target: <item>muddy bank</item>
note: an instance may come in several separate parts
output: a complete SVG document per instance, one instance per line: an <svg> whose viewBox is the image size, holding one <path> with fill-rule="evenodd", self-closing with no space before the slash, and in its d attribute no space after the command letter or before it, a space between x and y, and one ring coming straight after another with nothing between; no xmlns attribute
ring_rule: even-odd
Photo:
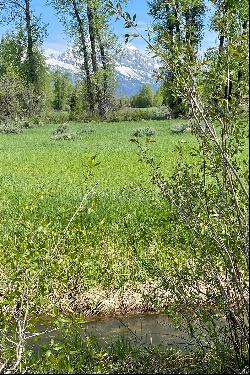
<svg viewBox="0 0 250 375"><path fill-rule="evenodd" d="M149 282L147 283L133 285L127 282L121 289L110 289L92 288L88 290L79 292L73 291L66 292L60 300L56 300L54 295L49 296L52 304L57 304L63 313L75 313L80 314L86 317L108 317L147 313L159 313L165 310L171 301L170 293L162 288L158 282Z"/></svg>

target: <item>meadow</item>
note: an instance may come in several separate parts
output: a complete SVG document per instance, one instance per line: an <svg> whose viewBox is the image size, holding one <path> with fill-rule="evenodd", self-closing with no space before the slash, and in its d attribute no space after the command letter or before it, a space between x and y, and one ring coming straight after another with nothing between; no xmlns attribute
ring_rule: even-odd
<svg viewBox="0 0 250 375"><path fill-rule="evenodd" d="M39 297L34 304L47 312L59 305L59 310L68 311L77 309L78 302L72 303L75 295L81 295L93 288L105 290L119 290L128 284L132 287L139 283L146 283L154 276L149 273L152 266L167 272L169 257L178 256L178 252L187 246L184 234L180 232L168 205L161 197L151 181L151 172L145 164L141 162L137 147L131 140L133 131L138 128L154 128L156 133L150 146L150 153L160 164L166 176L173 170L177 158L176 147L180 142L190 146L195 144L194 137L190 133L177 134L171 133L171 128L183 120L166 120L116 123L69 123L70 132L77 135L73 140L58 140L52 135L59 125L49 125L25 130L20 134L0 134L0 185L1 189L0 204L0 245L2 294L9 284L22 280L24 284L39 272ZM84 307L78 307L79 312L84 312ZM80 203L84 197L82 207L78 210Z"/></svg>
<svg viewBox="0 0 250 375"><path fill-rule="evenodd" d="M20 367L20 372L32 369L33 373L61 372L66 373L144 373L160 372L214 373L214 357L207 354L204 362L204 353L196 348L180 349L140 348L120 339L108 348L103 347L94 336L83 339L80 334L81 324L90 318L136 314L165 311L171 313L171 298L166 287L166 279L170 278L173 267L181 273L187 260L203 264L199 254L192 251L192 239L170 205L162 196L152 180L152 171L141 159L141 154L132 134L142 134L142 129L150 128L151 137L138 137L141 143L148 146L149 153L160 166L165 176L173 176L179 156L178 147L183 147L182 158L188 158L190 165L196 161L188 151L196 145L195 137L189 132L180 133L171 131L187 121L175 120L122 122L118 123L68 123L66 135L58 131L58 124L45 125L24 130L19 134L0 134L0 303L3 320L0 326L3 333L3 355L11 360L16 357L16 347L10 350L8 338L13 332L13 315L17 321L26 319L26 332L37 332L42 321L60 332L60 338L56 337L46 344L41 337L39 352L26 344ZM243 151L243 160L247 155L247 150ZM14 337L19 340L18 329ZM28 318L22 318L28 311Z"/></svg>

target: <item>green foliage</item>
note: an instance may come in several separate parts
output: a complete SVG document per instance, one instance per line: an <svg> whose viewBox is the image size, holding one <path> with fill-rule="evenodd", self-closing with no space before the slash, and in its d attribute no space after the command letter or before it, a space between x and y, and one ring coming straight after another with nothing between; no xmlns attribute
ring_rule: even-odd
<svg viewBox="0 0 250 375"><path fill-rule="evenodd" d="M132 133L132 136L137 137L141 137L145 136L150 137L155 135L156 131L154 128L137 128L139 129L135 129Z"/></svg>
<svg viewBox="0 0 250 375"><path fill-rule="evenodd" d="M35 61L36 71L39 78L36 81L36 85L30 83L27 77L27 63L25 58L26 52L25 35L20 27L14 34L7 34L1 39L0 46L0 80L2 81L1 92L1 105L2 109L0 117L9 118L18 118L29 117L35 114L40 114L42 110L46 105L50 105L50 85L49 76L46 69L43 55L38 46L34 46L33 53Z"/></svg>
<svg viewBox="0 0 250 375"><path fill-rule="evenodd" d="M74 140L75 138L75 134L71 132L67 124L63 123L65 124L60 124L57 129L53 131L53 135L52 139L57 140Z"/></svg>
<svg viewBox="0 0 250 375"><path fill-rule="evenodd" d="M95 129L91 128L83 128L79 130L78 133L79 135L90 134L95 132Z"/></svg>
<svg viewBox="0 0 250 375"><path fill-rule="evenodd" d="M23 39L23 34L21 29L18 29L16 34L6 34L1 38L0 45L0 75L5 74L9 71L11 71L22 80L24 78L25 70L24 65L23 58L25 51L25 47Z"/></svg>
<svg viewBox="0 0 250 375"><path fill-rule="evenodd" d="M211 348L213 353L210 370L215 373L219 373L230 366L230 372L248 372L249 333L248 308L249 253L248 216L248 176L246 160L242 160L242 153L246 146L248 125L244 120L246 103L245 99L248 94L248 53L247 48L249 36L248 24L247 1L242 1L240 8L237 1L213 1L216 10L212 25L218 33L219 45L207 52L205 58L197 56L198 47L195 29L189 26L195 25L194 18L189 24L192 7L202 6L204 2L188 1L166 1L160 10L165 14L171 9L176 13L167 27L161 28L159 34L162 38L154 45L149 44L165 63L165 76L171 74L171 94L179 99L192 119L191 126L198 143L196 147L190 148L185 142L179 142L176 168L171 177L165 176L159 165L149 153L148 144L144 145L138 139L133 142L139 146L141 157L152 170L153 179L165 200L171 204L176 223L180 224L180 237L183 232L190 245L190 251L182 254L182 264L172 254L172 267L167 273L152 263L148 266L152 275L161 275L165 290L171 291L175 299L169 309L171 317L187 328L205 352ZM121 10L116 12L128 23L129 17ZM198 327L203 331L199 335L195 334ZM200 18L195 9L194 16ZM156 17L156 28L160 25ZM163 22L170 21L163 17ZM192 162L187 155L193 158Z"/></svg>
<svg viewBox="0 0 250 375"><path fill-rule="evenodd" d="M44 111L38 119L36 116L36 121L38 121L38 125L37 123L38 126L40 121L41 122L47 124L59 124L67 122L70 120L70 112L66 111L56 111L50 110L52 111Z"/></svg>
<svg viewBox="0 0 250 375"><path fill-rule="evenodd" d="M0 116L0 122L8 118L15 119L17 116L21 116L23 111L20 98L21 98L24 90L24 86L22 81L13 73L5 74L7 73L1 75L0 80L0 105L1 109Z"/></svg>
<svg viewBox="0 0 250 375"><path fill-rule="evenodd" d="M169 108L171 115L172 118L185 117L187 117L189 108L186 106L180 94L175 92L176 87L176 83L172 76L170 77L163 83L162 88L163 104Z"/></svg>
<svg viewBox="0 0 250 375"><path fill-rule="evenodd" d="M174 133L184 133L186 131L187 127L187 125L182 124L178 124L172 127L171 128L171 132Z"/></svg>
<svg viewBox="0 0 250 375"><path fill-rule="evenodd" d="M154 52L163 58L164 62L160 74L160 78L163 84L162 88L163 104L169 107L171 112L171 116L175 118L187 115L189 107L185 105L181 93L176 92L176 78L175 69L171 69L171 64L167 64L169 59L176 59L178 54L178 50L182 48L186 49L185 54L188 56L189 62L194 61L197 57L198 49L202 38L204 18L205 6L204 0L169 1L167 5L164 0L151 0L149 3L149 13L154 19L152 30L152 44L150 45Z"/></svg>
<svg viewBox="0 0 250 375"><path fill-rule="evenodd" d="M123 96L125 97L120 97L115 100L115 107L118 109L122 109L130 107L131 103L131 98L127 96Z"/></svg>
<svg viewBox="0 0 250 375"><path fill-rule="evenodd" d="M8 123L0 124L0 133L5 134L18 134L22 132L22 130L17 124L13 124L13 122Z"/></svg>
<svg viewBox="0 0 250 375"><path fill-rule="evenodd" d="M163 99L164 101L163 95L163 91L161 86L156 92L154 96L154 106L157 107L161 107L163 104Z"/></svg>
<svg viewBox="0 0 250 375"><path fill-rule="evenodd" d="M60 71L56 71L52 74L53 96L53 108L56 110L61 110L65 111L70 109L71 99L73 91L73 85L67 73L61 73Z"/></svg>
<svg viewBox="0 0 250 375"><path fill-rule="evenodd" d="M190 43L190 45L197 46L201 40L204 20L203 18L205 9L205 5L203 0L169 1L167 5L163 0L149 0L149 14L153 17L154 21L153 27L155 42L156 40L157 45L164 49L172 48L174 44L184 43L182 44Z"/></svg>
<svg viewBox="0 0 250 375"><path fill-rule="evenodd" d="M153 108L132 108L128 107L128 108L121 109L110 113L106 121L111 122L131 121L152 120L158 120L169 119L171 118L169 110L167 107Z"/></svg>
<svg viewBox="0 0 250 375"><path fill-rule="evenodd" d="M84 91L84 96L82 96L80 106L84 103L85 110L94 117L105 118L113 105L115 88L114 63L114 57L116 53L116 47L117 39L110 29L108 15L105 8L105 3L99 0L83 2L76 0L62 1L64 0L53 0L52 2L66 29L73 39L76 54L83 62L81 66L83 75ZM78 108L79 103L73 103L74 111L79 114Z"/></svg>
<svg viewBox="0 0 250 375"><path fill-rule="evenodd" d="M139 93L132 97L131 102L133 107L138 108L144 108L153 107L154 105L154 93L152 88L150 84L144 84L139 92Z"/></svg>
<svg viewBox="0 0 250 375"><path fill-rule="evenodd" d="M71 114L70 115L72 120L76 120L86 116L90 117L88 113L88 105L86 97L87 93L86 92L86 81L82 80L80 80L76 82L71 98L70 107Z"/></svg>
<svg viewBox="0 0 250 375"><path fill-rule="evenodd" d="M67 133L69 132L69 128L67 124L65 123L61 124L60 124L57 129L53 131L54 136L55 135Z"/></svg>

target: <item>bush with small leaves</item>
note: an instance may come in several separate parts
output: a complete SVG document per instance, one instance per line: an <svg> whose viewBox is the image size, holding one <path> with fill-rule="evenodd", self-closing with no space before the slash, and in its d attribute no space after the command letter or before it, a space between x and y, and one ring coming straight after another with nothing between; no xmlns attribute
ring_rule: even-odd
<svg viewBox="0 0 250 375"><path fill-rule="evenodd" d="M59 125L57 129L54 130L53 134L52 139L57 140L73 140L76 138L76 134L73 133L69 131L69 128L67 124L65 123L60 125Z"/></svg>
<svg viewBox="0 0 250 375"><path fill-rule="evenodd" d="M21 129L29 129L33 127L32 123L29 121L23 121L20 125Z"/></svg>
<svg viewBox="0 0 250 375"><path fill-rule="evenodd" d="M156 131L154 128L138 128L133 131L132 136L137 137L141 137L145 136L150 137L155 135Z"/></svg>
<svg viewBox="0 0 250 375"><path fill-rule="evenodd" d="M52 139L57 140L75 140L76 137L74 133L57 133L59 134L55 134L52 138Z"/></svg>
<svg viewBox="0 0 250 375"><path fill-rule="evenodd" d="M0 128L0 133L5 134L19 134L21 132L20 129L14 128L16 127L5 126Z"/></svg>
<svg viewBox="0 0 250 375"><path fill-rule="evenodd" d="M51 124L58 124L67 122L71 120L76 120L70 118L70 112L66 111L55 111L51 110L51 111L44 112L41 117L43 123Z"/></svg>
<svg viewBox="0 0 250 375"><path fill-rule="evenodd" d="M154 128L146 128L145 130L145 134L147 137L151 137L155 135L156 131Z"/></svg>
<svg viewBox="0 0 250 375"><path fill-rule="evenodd" d="M53 135L65 134L69 132L69 128L67 124L65 123L62 124L61 123L53 133Z"/></svg>
<svg viewBox="0 0 250 375"><path fill-rule="evenodd" d="M0 122L0 134L18 134L22 132L22 127L20 123L13 121L6 121L4 122Z"/></svg>
<svg viewBox="0 0 250 375"><path fill-rule="evenodd" d="M139 128L137 129L136 129L133 131L132 136L137 137L143 137L145 134L145 129L143 128Z"/></svg>
<svg viewBox="0 0 250 375"><path fill-rule="evenodd" d="M110 113L108 119L105 121L110 122L132 121L151 120L161 120L170 119L171 117L169 109L167 107L151 108L134 108L126 107L128 108L123 108L112 112Z"/></svg>
<svg viewBox="0 0 250 375"><path fill-rule="evenodd" d="M177 133L175 134L184 133L186 130L186 126L183 124L178 124L174 126L170 129L172 133Z"/></svg>

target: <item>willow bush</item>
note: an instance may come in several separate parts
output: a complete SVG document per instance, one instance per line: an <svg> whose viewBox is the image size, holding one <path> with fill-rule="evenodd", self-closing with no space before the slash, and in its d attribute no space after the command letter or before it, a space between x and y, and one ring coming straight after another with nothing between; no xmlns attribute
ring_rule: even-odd
<svg viewBox="0 0 250 375"><path fill-rule="evenodd" d="M165 29L161 43L148 41L149 48L163 60L163 69L171 72L172 94L179 98L189 111L191 130L197 140L197 145L194 149L180 143L178 163L171 177L164 176L159 165L150 155L149 143L140 142L137 137L131 140L139 146L141 156L145 162L151 166L154 184L158 187L163 198L170 202L177 222L183 223L180 238L184 236L187 247L181 263L173 254L168 255L172 261L172 270L167 274L156 268L152 263L146 265L153 274L161 277L164 287L171 292L173 302L169 311L170 315L186 326L204 352L204 372L246 372L248 367L249 304L248 299L249 262L248 251L248 204L247 165L245 154L247 136L246 105L245 100L248 94L248 18L247 1L242 1L240 8L237 1L212 1L216 10L212 20L212 27L218 34L219 46L208 50L202 58L198 53L198 46L193 43L194 29L192 23L187 22L187 14L191 14L198 1L187 0L182 2L169 1L167 11L175 9L175 16L171 17L173 29ZM123 10L123 2L109 2L110 11L124 20L126 28L137 30L136 15L132 16ZM184 152L192 157L193 161L184 157ZM135 33L127 33L127 40L131 34L134 38ZM176 34L172 33L175 26Z"/></svg>

